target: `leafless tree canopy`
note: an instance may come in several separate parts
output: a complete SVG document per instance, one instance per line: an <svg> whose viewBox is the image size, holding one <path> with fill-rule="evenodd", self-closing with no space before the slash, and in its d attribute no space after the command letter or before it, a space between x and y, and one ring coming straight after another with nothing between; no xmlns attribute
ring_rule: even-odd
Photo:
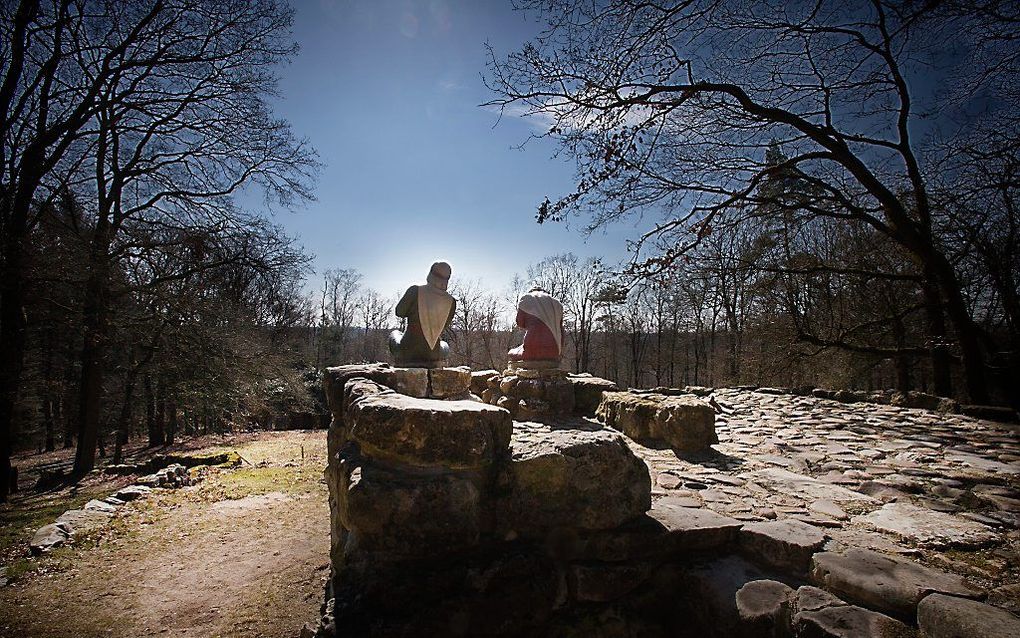
<svg viewBox="0 0 1020 638"><path fill-rule="evenodd" d="M577 162L576 190L538 207L539 222L582 214L592 229L637 214L655 220L653 228L635 240L631 274L650 278L700 259L708 238L729 233L745 242L756 276L771 271L786 288L784 318L798 337L823 347L899 352L908 357L925 348L938 392L951 393L951 369L958 360L970 399L987 402L991 382L1003 397L1015 394L1017 332L1008 328L1006 301L1015 295L1015 264L993 266L975 254L993 226L959 214L958 198L982 181L1013 183L1003 151L1016 145L1016 9L1015 3L698 1L674 2L538 0L519 4L543 17L547 27L537 40L506 56L492 52L487 80L504 115L535 117ZM872 295L900 281L896 306L859 313L842 304L838 322L828 313L821 335L803 296L824 274L829 304L858 285L858 299L874 306ZM913 317L924 325L905 340L877 327ZM994 216L1013 216L1014 187L999 190ZM998 155L996 162L964 160L967 155ZM1008 278L1011 291L997 288Z"/></svg>

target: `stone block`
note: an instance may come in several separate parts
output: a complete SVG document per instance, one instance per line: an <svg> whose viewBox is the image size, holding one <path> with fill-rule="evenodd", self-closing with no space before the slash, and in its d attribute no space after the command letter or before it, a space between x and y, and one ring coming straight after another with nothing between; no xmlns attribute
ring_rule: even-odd
<svg viewBox="0 0 1020 638"><path fill-rule="evenodd" d="M708 509L684 507L678 504L678 497L672 495L657 499L652 505L648 515L663 526L667 536L660 541L671 551L678 551L682 553L719 549L728 546L734 542L742 525L740 521L724 516Z"/></svg>
<svg viewBox="0 0 1020 638"><path fill-rule="evenodd" d="M508 491L499 511L500 528L507 533L514 532L526 536L544 536L547 530L566 527L593 530L613 528L646 512L650 506L651 483L647 467L628 447L619 435L607 430L555 429L538 423L516 423L511 440L511 460L502 479Z"/></svg>
<svg viewBox="0 0 1020 638"><path fill-rule="evenodd" d="M825 607L816 611L803 611L796 614L793 620L794 631L799 638L909 638L916 636L916 632L908 626L886 615L852 605Z"/></svg>
<svg viewBox="0 0 1020 638"><path fill-rule="evenodd" d="M494 377L498 377L499 373L497 370L491 369L471 372L471 391L477 395L481 395L489 387L489 381Z"/></svg>
<svg viewBox="0 0 1020 638"><path fill-rule="evenodd" d="M538 420L550 417L562 417L571 415L574 410L574 386L566 379L565 372L558 370L538 370L516 369L498 378L498 383L489 382L485 395L485 402L509 409L514 420Z"/></svg>
<svg viewBox="0 0 1020 638"><path fill-rule="evenodd" d="M449 475L423 476L406 476L364 461L355 455L341 460L338 474L337 505L339 521L348 532L344 551L385 552L391 557L428 557L434 554L466 549L478 543L481 523L480 491L470 479Z"/></svg>
<svg viewBox="0 0 1020 638"><path fill-rule="evenodd" d="M1014 638L1020 635L1020 618L1003 609L972 600L934 593L927 596L919 603L917 611L917 622L923 636L927 638Z"/></svg>
<svg viewBox="0 0 1020 638"><path fill-rule="evenodd" d="M718 442L715 430L715 411L709 404L695 397L683 396L669 396L653 394L637 394L630 392L605 392L596 414L606 424L623 432L635 441L654 444L664 443L677 452L699 452Z"/></svg>
<svg viewBox="0 0 1020 638"><path fill-rule="evenodd" d="M451 368L436 368L427 370L428 380L428 390L430 398L442 399L464 396L470 392L472 379L470 368L466 367L455 367Z"/></svg>
<svg viewBox="0 0 1020 638"><path fill-rule="evenodd" d="M892 502L866 515L854 518L854 522L863 522L879 530L893 534L919 544L935 548L957 547L964 548L979 547L995 541L999 536L988 526L950 513L942 512L904 502Z"/></svg>
<svg viewBox="0 0 1020 638"><path fill-rule="evenodd" d="M980 597L982 592L966 583L962 577L926 567L908 560L861 548L851 548L844 553L824 552L815 554L812 560L811 581L849 601L903 618L913 620L918 604L923 597L933 592L950 594L965 597Z"/></svg>
<svg viewBox="0 0 1020 638"><path fill-rule="evenodd" d="M812 556L821 549L827 537L822 530L812 525L796 520L786 519L784 520L758 522L745 524L740 531L739 542L742 551L751 559L798 576L806 576L809 570Z"/></svg>
<svg viewBox="0 0 1020 638"><path fill-rule="evenodd" d="M422 398L427 397L428 387L428 371L423 368L397 368L384 363L366 363L327 368L323 377L323 383L326 400L334 418L342 422L342 412L345 401L344 393L346 384L351 380L357 378L365 378L405 395Z"/></svg>
<svg viewBox="0 0 1020 638"><path fill-rule="evenodd" d="M33 555L39 555L49 551L54 548L62 546L70 539L70 535L73 529L68 523L52 523L39 528L35 533L29 543L30 550Z"/></svg>
<svg viewBox="0 0 1020 638"><path fill-rule="evenodd" d="M795 591L786 584L773 580L764 579L748 582L737 591L735 601L741 628L740 635L750 638L785 638L791 636L791 620Z"/></svg>
<svg viewBox="0 0 1020 638"><path fill-rule="evenodd" d="M619 391L619 386L615 383L606 379L595 377L587 373L580 374L568 374L566 378L573 388L574 394L574 410L576 414L583 416L594 416L602 399L603 392Z"/></svg>
<svg viewBox="0 0 1020 638"><path fill-rule="evenodd" d="M374 460L422 468L433 468L450 470L475 469L490 465L506 455L512 426L509 413L499 408L472 401L448 401L416 398L393 392L371 392L371 382L356 382L349 391L351 398L345 416L349 424L349 439L359 444L363 453Z"/></svg>

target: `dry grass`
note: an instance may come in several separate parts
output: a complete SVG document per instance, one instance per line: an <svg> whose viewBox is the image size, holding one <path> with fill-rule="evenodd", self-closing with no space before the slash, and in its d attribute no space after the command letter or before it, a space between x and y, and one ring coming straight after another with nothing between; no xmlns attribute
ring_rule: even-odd
<svg viewBox="0 0 1020 638"><path fill-rule="evenodd" d="M249 463L236 470L212 468L199 485L173 491L159 490L149 498L126 505L107 528L87 539L38 559L19 555L7 564L16 581L0 590L0 636L48 637L181 635L186 636L286 636L295 634L303 622L315 619L328 566L328 506L322 476L325 459L325 432L267 433L235 442L211 441L209 446L191 446L204 452L235 448ZM100 483L77 495L52 494L45 505L10 517L12 528L3 532L14 540L8 551L17 554L27 529L92 496L109 493L108 484Z"/></svg>

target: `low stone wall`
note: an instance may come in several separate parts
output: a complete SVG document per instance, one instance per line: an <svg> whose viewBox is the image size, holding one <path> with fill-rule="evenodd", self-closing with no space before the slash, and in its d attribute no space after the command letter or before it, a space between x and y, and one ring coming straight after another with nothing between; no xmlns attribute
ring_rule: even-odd
<svg viewBox="0 0 1020 638"><path fill-rule="evenodd" d="M846 544L831 529L792 518L773 520L722 513L703 506L738 486L767 485L770 477L795 480L797 489L821 490L822 482L783 470L758 470L733 478L726 469L740 460L705 449L715 438L713 407L691 395L605 391L593 377L584 381L587 390L597 389L600 417L634 438L662 442L675 449L706 452L683 460L669 452L642 448L598 420L577 418L512 421L509 411L474 400L441 400L409 396L399 391L409 378L400 369L346 366L327 373L327 396L333 413L327 474L332 518L332 574L328 604L318 629L306 628L304 636L683 636L698 637L1014 636L1020 620L1000 608L979 602L987 593L961 577L900 556ZM702 468L713 485L684 483L704 496L651 488L648 465L660 457ZM501 376L490 371L467 381L477 390ZM834 487L823 490L826 498L869 496Z"/></svg>
<svg viewBox="0 0 1020 638"><path fill-rule="evenodd" d="M641 518L651 505L651 483L647 467L616 432L598 427L557 428L539 423L513 423L508 410L473 400L442 400L409 396L396 389L422 389L415 373L383 366L345 366L327 371L327 398L334 417L329 434L329 464L327 471L331 510L332 609L322 627L341 626L352 635L403 635L413 627L415 635L454 635L505 634L544 627L578 600L570 581L590 556L578 552L577 544L624 527Z"/></svg>

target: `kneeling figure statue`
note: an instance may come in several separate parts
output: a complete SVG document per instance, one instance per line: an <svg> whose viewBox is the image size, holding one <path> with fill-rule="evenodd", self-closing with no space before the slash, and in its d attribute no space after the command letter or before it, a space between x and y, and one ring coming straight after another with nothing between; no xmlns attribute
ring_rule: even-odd
<svg viewBox="0 0 1020 638"><path fill-rule="evenodd" d="M447 291L451 270L450 265L444 262L437 262L432 265L425 285L414 285L409 287L395 308L395 314L407 321L406 330L394 330L390 335L388 345L396 366L435 368L445 366L449 353L449 345L440 339L441 333L451 324L456 308L456 301Z"/></svg>
<svg viewBox="0 0 1020 638"><path fill-rule="evenodd" d="M516 320L517 325L525 330L523 344L508 351L508 359L512 362L520 362L527 367L557 367L561 358L562 346L562 326L563 308L561 303L540 287L535 287L520 298Z"/></svg>

